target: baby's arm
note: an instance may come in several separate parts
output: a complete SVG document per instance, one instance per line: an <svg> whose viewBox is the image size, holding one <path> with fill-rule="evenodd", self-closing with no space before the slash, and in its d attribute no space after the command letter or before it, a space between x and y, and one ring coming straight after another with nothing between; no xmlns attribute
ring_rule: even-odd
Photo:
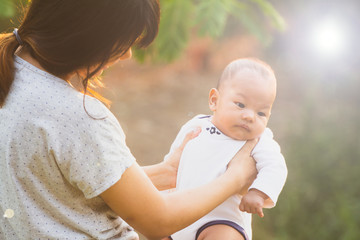
<svg viewBox="0 0 360 240"><path fill-rule="evenodd" d="M258 171L257 177L251 186L250 186L248 194L244 195L243 198L242 203L244 206L249 204L249 202L254 202L250 199L257 199L257 202L261 201L261 198L259 201L259 196L254 196L254 192L263 197L263 201L261 208L269 208L274 207L277 201L279 195L285 183L287 175L287 170L285 160L281 152L280 147L277 143L273 138L273 135L270 129L266 129L259 141L257 145L254 149L252 154L256 162L256 166ZM251 194L248 196L246 195ZM250 204L251 205L255 203Z"/></svg>
<svg viewBox="0 0 360 240"><path fill-rule="evenodd" d="M240 210L248 213L257 214L261 217L264 217L263 210L262 210L264 206L266 200L270 199L266 194L258 190L253 188L254 189L250 189L248 193L242 197L242 199L240 205Z"/></svg>

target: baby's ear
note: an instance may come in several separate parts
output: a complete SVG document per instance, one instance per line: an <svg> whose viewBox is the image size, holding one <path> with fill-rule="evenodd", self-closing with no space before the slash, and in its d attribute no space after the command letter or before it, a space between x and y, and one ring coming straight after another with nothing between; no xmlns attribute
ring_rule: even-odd
<svg viewBox="0 0 360 240"><path fill-rule="evenodd" d="M209 106L210 110L214 112L215 110L216 112L217 102L219 98L219 92L216 88L212 88L209 93Z"/></svg>

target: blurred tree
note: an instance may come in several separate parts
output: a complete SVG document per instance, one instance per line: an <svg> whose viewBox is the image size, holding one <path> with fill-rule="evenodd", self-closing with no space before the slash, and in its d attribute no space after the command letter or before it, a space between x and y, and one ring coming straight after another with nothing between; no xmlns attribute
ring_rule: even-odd
<svg viewBox="0 0 360 240"><path fill-rule="evenodd" d="M201 36L208 36L216 38L222 35L224 31L229 17L235 18L238 24L246 28L249 32L257 37L261 42L265 44L269 43L271 36L268 29L285 30L285 21L270 3L268 0L160 0L162 11L160 25L159 34L154 43L149 48L134 51L137 60L143 61L149 56L152 60L171 61L179 57L187 45L192 31Z"/></svg>
<svg viewBox="0 0 360 240"><path fill-rule="evenodd" d="M15 13L15 8L12 0L0 0L0 17L4 17L7 18L12 17Z"/></svg>
<svg viewBox="0 0 360 240"><path fill-rule="evenodd" d="M13 31L10 29L18 25L19 21L19 17L21 14L22 9L23 11L23 6L27 6L25 5L31 0L0 0L0 33L1 33L5 31Z"/></svg>

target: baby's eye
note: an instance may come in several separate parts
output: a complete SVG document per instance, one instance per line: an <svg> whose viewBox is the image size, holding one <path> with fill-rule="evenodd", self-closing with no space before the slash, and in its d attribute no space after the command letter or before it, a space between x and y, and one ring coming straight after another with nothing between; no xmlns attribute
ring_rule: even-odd
<svg viewBox="0 0 360 240"><path fill-rule="evenodd" d="M245 105L242 103L238 102L234 104L238 105L237 106L241 108L245 108Z"/></svg>
<svg viewBox="0 0 360 240"><path fill-rule="evenodd" d="M263 112L258 112L258 115L262 117L265 117L267 115Z"/></svg>

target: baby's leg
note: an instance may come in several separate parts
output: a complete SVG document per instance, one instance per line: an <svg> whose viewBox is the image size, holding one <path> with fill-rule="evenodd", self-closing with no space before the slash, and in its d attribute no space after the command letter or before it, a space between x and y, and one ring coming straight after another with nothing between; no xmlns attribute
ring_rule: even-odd
<svg viewBox="0 0 360 240"><path fill-rule="evenodd" d="M198 240L220 240L224 239L229 240L245 240L244 238L238 231L231 227L226 225L214 225L207 228L202 231L197 239Z"/></svg>
<svg viewBox="0 0 360 240"><path fill-rule="evenodd" d="M169 237L165 237L167 238L160 239L163 240L173 240Z"/></svg>
<svg viewBox="0 0 360 240"><path fill-rule="evenodd" d="M202 228L200 228L197 234L197 240L224 240L222 239L231 240L248 240L248 239L245 232L242 227L241 227L235 223L229 221L225 221L221 220L222 221L214 221L204 225Z"/></svg>

